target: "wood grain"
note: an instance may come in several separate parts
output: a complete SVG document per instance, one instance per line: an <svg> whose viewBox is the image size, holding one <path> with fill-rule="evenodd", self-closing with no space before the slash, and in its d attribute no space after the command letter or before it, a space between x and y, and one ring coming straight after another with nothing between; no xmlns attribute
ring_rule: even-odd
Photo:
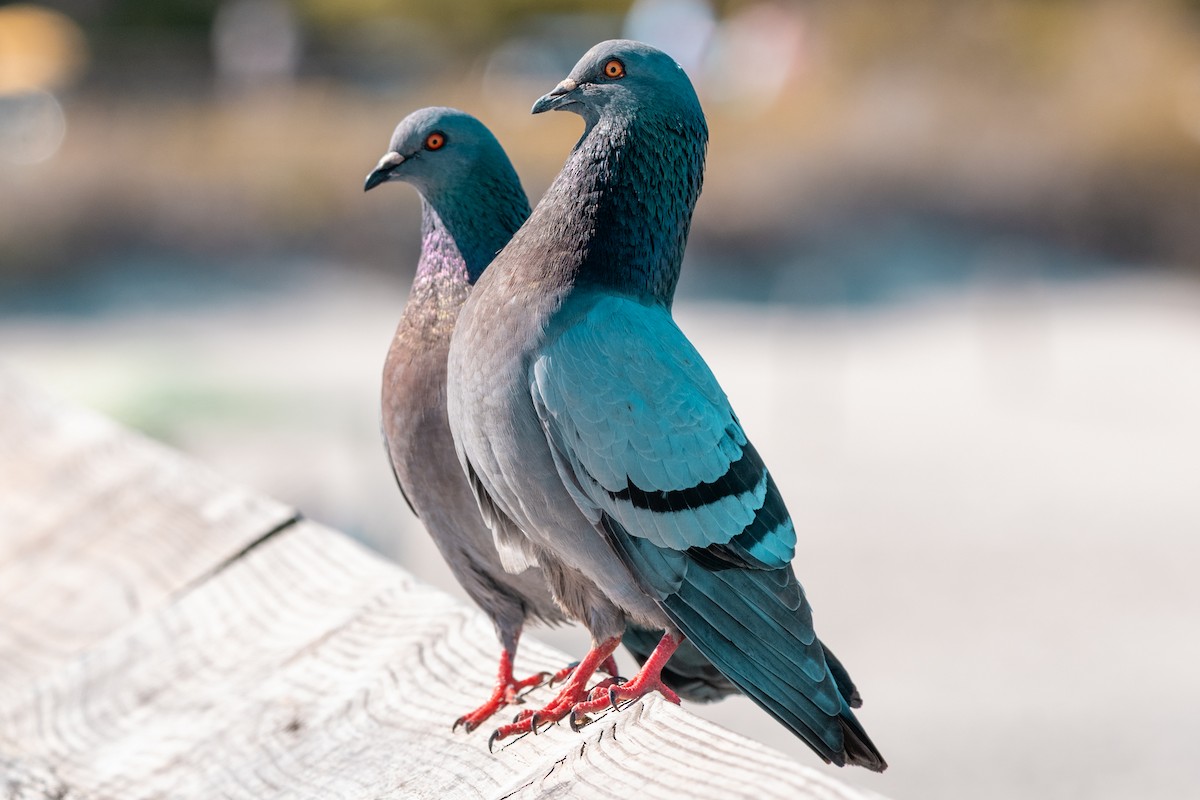
<svg viewBox="0 0 1200 800"><path fill-rule="evenodd" d="M0 696L23 679L45 672L144 612L154 608L295 515L292 509L229 483L162 446L134 434L91 412L66 408L0 372Z"/></svg>
<svg viewBox="0 0 1200 800"><path fill-rule="evenodd" d="M23 478L21 499L9 498L11 484L0 484L2 520L32 520L22 546L3 545L3 557L20 561L22 600L36 605L38 588L47 588L47 602L86 620L91 592L129 585L140 599L97 619L125 621L77 653L48 656L43 640L76 647L83 637L39 634L36 622L21 621L24 637L4 637L8 664L46 664L36 671L10 669L0 700L0 796L25 800L276 800L387 800L391 798L819 798L851 800L875 798L654 698L601 716L579 734L562 725L515 740L489 755L486 727L472 735L451 732L451 722L490 691L498 645L487 619L335 532L303 520L262 536L277 506L228 487L175 455L89 416L47 407L22 411L42 432L16 436L22 453L37 453L41 477ZM568 659L526 636L518 660L518 671L556 669ZM70 563L81 550L89 553L71 581L36 573ZM225 512L205 516L195 510L205 496ZM25 658L19 649L26 640L35 642L35 657ZM0 476L17 472L6 454ZM529 702L544 702L551 690L539 689ZM97 637L102 623L79 625ZM40 550L60 554L55 558L29 558ZM73 528L90 524L88 538Z"/></svg>

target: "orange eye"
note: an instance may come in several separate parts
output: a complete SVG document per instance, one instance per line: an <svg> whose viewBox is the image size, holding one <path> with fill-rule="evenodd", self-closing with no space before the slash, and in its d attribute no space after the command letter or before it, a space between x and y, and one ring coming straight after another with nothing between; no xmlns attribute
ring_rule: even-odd
<svg viewBox="0 0 1200 800"><path fill-rule="evenodd" d="M617 59L612 59L605 64L603 71L605 76L611 79L618 79L624 77L626 73L623 63Z"/></svg>
<svg viewBox="0 0 1200 800"><path fill-rule="evenodd" d="M425 150L434 151L441 149L446 143L446 138L444 134L440 132L433 132L428 135L424 143Z"/></svg>

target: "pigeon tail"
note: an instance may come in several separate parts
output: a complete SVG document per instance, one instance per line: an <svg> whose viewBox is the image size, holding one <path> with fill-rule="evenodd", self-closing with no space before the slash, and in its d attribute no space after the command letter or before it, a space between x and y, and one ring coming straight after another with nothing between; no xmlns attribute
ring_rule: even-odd
<svg viewBox="0 0 1200 800"><path fill-rule="evenodd" d="M824 642L820 642L826 663L833 677L839 692L850 707L854 709L861 707L863 702L860 694L847 671L840 661Z"/></svg>
<svg viewBox="0 0 1200 800"><path fill-rule="evenodd" d="M878 750L867 735L851 712L847 711L839 719L842 728L847 764L859 766L875 772L882 772L886 770L888 765Z"/></svg>
<svg viewBox="0 0 1200 800"><path fill-rule="evenodd" d="M632 536L607 515L603 527L632 572L645 582L645 590L660 597L663 609L700 652L752 700L800 737L823 759L839 766L851 764L882 772L887 764L855 717L850 705L858 695L839 662L836 670L826 661L824 649L812 630L811 609L790 568L763 570L732 568L721 570L706 569L683 553L667 551L642 538ZM662 569L668 558L672 568Z"/></svg>

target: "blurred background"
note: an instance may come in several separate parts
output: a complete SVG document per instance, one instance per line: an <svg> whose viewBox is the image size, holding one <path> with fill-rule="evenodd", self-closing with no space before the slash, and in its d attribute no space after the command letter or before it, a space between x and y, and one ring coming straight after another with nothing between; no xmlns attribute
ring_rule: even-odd
<svg viewBox="0 0 1200 800"><path fill-rule="evenodd" d="M69 0L0 6L0 367L117 418L356 536L435 584L460 594L396 491L378 439L378 375L418 254L418 196L399 184L364 196L360 187L402 116L423 105L453 105L479 115L508 149L534 201L550 182L582 128L573 114L530 116L527 109L596 41L623 35L657 44L682 63L696 83L712 129L707 173L680 287L677 317L716 371L783 490L801 533L796 567L815 605L820 632L849 666L866 698L861 718L893 766L884 776L845 772L841 777L899 799L976 797L1194 798L1200 790L1199 590L1194 575L1200 539L1200 3L1181 0L810 0L598 0ZM745 700L694 710L813 764L810 752ZM585 639L576 631L532 633L575 652Z"/></svg>

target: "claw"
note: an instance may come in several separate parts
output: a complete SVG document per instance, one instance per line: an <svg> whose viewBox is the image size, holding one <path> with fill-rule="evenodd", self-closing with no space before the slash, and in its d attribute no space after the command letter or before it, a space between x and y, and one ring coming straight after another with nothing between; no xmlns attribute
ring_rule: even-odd
<svg viewBox="0 0 1200 800"><path fill-rule="evenodd" d="M489 718L503 707L523 702L523 693L542 685L551 673L541 672L520 680L514 680L512 673L512 656L508 650L504 650L501 654L496 684L491 695L485 703L475 710L459 718L452 726L452 732L456 732L461 726L468 734L477 729Z"/></svg>
<svg viewBox="0 0 1200 800"><path fill-rule="evenodd" d="M578 713L575 709L572 709L569 716L569 724L572 730L577 733L591 721L586 715Z"/></svg>
<svg viewBox="0 0 1200 800"><path fill-rule="evenodd" d="M537 710L524 710L516 715L511 724L501 726L494 731L489 740L489 752L494 752L495 743L510 736L524 735L531 732L536 735L540 733L539 728L544 725L548 728L568 716L575 705L589 698L587 683L595 671L596 664L609 656L620 642L615 637L593 646L587 657L569 670L570 677L566 684L544 708ZM586 716L578 715L571 718L572 729L577 730L589 721ZM606 697L601 702L608 702Z"/></svg>
<svg viewBox="0 0 1200 800"><path fill-rule="evenodd" d="M635 700L657 691L669 702L679 704L680 700L677 694L662 682L661 673L663 667L682 639L676 634L665 633L655 651L631 681L623 682L611 678L602 681L589 692L586 699L574 704L571 710L572 728L578 729L580 718L606 711L610 708L620 712L618 701Z"/></svg>

